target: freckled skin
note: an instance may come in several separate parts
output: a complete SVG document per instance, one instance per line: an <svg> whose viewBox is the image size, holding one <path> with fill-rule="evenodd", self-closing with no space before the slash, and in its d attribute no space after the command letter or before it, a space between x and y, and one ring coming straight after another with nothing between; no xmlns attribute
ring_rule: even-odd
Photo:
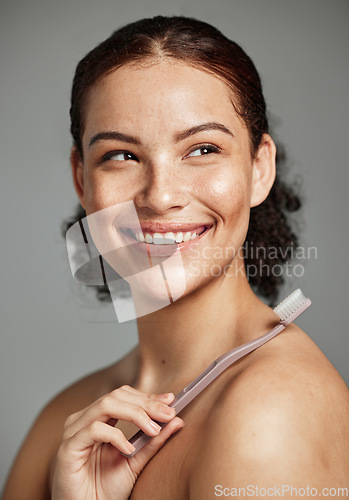
<svg viewBox="0 0 349 500"><path fill-rule="evenodd" d="M213 76L182 63L163 61L146 67L125 66L113 72L92 88L87 99L85 128L82 140L84 155L83 174L84 194L81 200L88 214L124 201L133 200L140 219L213 223L214 228L205 242L206 246L239 248L243 242L247 231L251 197L252 163L250 152L248 132L244 123L234 111L229 90L225 83ZM199 124L213 121L221 123L234 133L234 138L220 131L209 131L201 132L178 143L174 142L174 134ZM93 135L104 130L117 131L140 138L142 145L125 144L115 141L105 141L88 148L88 143ZM101 167L96 164L104 154L113 149L127 150L137 157L138 161L109 162ZM203 284L203 280L210 279L201 272L195 278L187 269L190 256L182 254L186 273L187 292ZM206 143L213 144L220 148L222 152L190 157L187 156L194 145L199 146ZM210 263L202 262L202 266L216 264L223 267L233 259L232 253L224 259Z"/></svg>

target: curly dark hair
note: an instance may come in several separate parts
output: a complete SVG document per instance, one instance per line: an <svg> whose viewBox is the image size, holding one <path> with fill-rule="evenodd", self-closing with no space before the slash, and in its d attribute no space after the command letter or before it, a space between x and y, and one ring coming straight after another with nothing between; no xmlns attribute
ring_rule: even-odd
<svg viewBox="0 0 349 500"><path fill-rule="evenodd" d="M81 138L83 134L86 100L89 91L96 82L119 67L126 64L136 64L146 59L169 58L182 61L196 68L209 73L223 80L231 90L231 98L235 111L244 121L249 132L252 158L255 156L264 133L269 133L266 105L262 90L261 80L253 62L240 46L226 37L214 27L196 19L179 16L166 17L158 16L137 21L120 28L86 55L78 64L73 82L70 113L73 144L83 159L83 152ZM255 291L269 300L271 304L275 302L284 279L282 275L270 272L271 267L289 261L291 254L291 248L298 245L298 239L291 227L290 213L299 209L301 205L300 199L292 187L280 178L280 162L284 163L284 153L277 153L277 174L276 179L267 199L260 205L251 209L249 226L245 243L245 265L247 270L251 265L261 271L248 277L251 285ZM62 227L63 235L76 222L87 215L79 204L75 216L65 221ZM111 300L107 286L96 286L98 298L102 300ZM280 250L271 258L268 252L260 254L248 250L252 248L272 248Z"/></svg>

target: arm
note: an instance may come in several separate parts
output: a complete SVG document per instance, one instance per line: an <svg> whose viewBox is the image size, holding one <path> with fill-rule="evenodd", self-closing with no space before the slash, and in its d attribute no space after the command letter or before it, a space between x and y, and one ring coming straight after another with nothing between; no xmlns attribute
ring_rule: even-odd
<svg viewBox="0 0 349 500"><path fill-rule="evenodd" d="M20 449L8 477L3 494L2 500L47 500L51 499L49 481L51 464L61 442L64 424L65 420L70 414L79 410L89 404L108 391L105 382L105 369L85 377L64 390L50 401L41 412L34 423Z"/></svg>
<svg viewBox="0 0 349 500"><path fill-rule="evenodd" d="M9 500L13 499L20 500L48 500L51 498L49 490L49 472L51 459L56 452L60 443L64 419L59 402L61 398L48 404L35 421L19 451L8 477L3 495L2 500Z"/></svg>
<svg viewBox="0 0 349 500"><path fill-rule="evenodd" d="M316 488L319 494L323 488L348 487L349 465L348 390L340 383L333 383L332 378L312 376L302 365L297 366L298 370L283 369L277 365L271 368L264 364L257 367L229 386L211 416L201 445L196 467L191 477L190 500L203 500L217 497L240 496L257 496L257 488L266 488L258 495L268 499L280 495L286 500L293 498L291 488Z"/></svg>

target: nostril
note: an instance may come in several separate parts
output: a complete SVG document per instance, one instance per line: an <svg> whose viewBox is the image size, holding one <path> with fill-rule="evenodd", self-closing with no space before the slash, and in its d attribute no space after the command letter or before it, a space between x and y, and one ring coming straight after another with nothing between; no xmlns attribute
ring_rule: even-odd
<svg viewBox="0 0 349 500"><path fill-rule="evenodd" d="M187 198L178 193L173 193L165 192L161 194L157 191L152 190L146 192L140 193L134 198L134 202L137 207L143 209L148 208L153 212L159 214L163 214L170 210L174 209L179 210L187 206L188 203Z"/></svg>

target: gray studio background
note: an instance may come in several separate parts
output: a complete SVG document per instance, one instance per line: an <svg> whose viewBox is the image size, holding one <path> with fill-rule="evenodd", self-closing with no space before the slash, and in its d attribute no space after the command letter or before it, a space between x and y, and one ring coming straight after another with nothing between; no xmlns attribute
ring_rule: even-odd
<svg viewBox="0 0 349 500"><path fill-rule="evenodd" d="M285 294L299 286L312 298L312 308L297 322L318 345L348 383L349 379L347 318L348 314L348 210L347 191L349 187L348 150L349 83L348 56L349 37L347 28L349 4L346 0L317 1L313 0L193 0L185 2L173 0L100 0L57 0L3 0L0 4L1 98L0 104L1 214L1 344L0 377L1 425L0 488L21 442L39 411L54 394L83 375L113 362L129 350L136 342L135 322L118 325L112 305L101 306L72 281L64 243L60 235L61 221L72 213L76 203L68 161L70 144L68 111L71 81L76 64L84 54L121 25L146 16L182 14L208 21L242 45L255 62L262 76L266 98L276 126L276 138L283 141L289 154L290 180L302 175L302 190L305 200L301 224L303 228L302 245L317 247L318 256L301 262L305 267L305 274L286 284Z"/></svg>

